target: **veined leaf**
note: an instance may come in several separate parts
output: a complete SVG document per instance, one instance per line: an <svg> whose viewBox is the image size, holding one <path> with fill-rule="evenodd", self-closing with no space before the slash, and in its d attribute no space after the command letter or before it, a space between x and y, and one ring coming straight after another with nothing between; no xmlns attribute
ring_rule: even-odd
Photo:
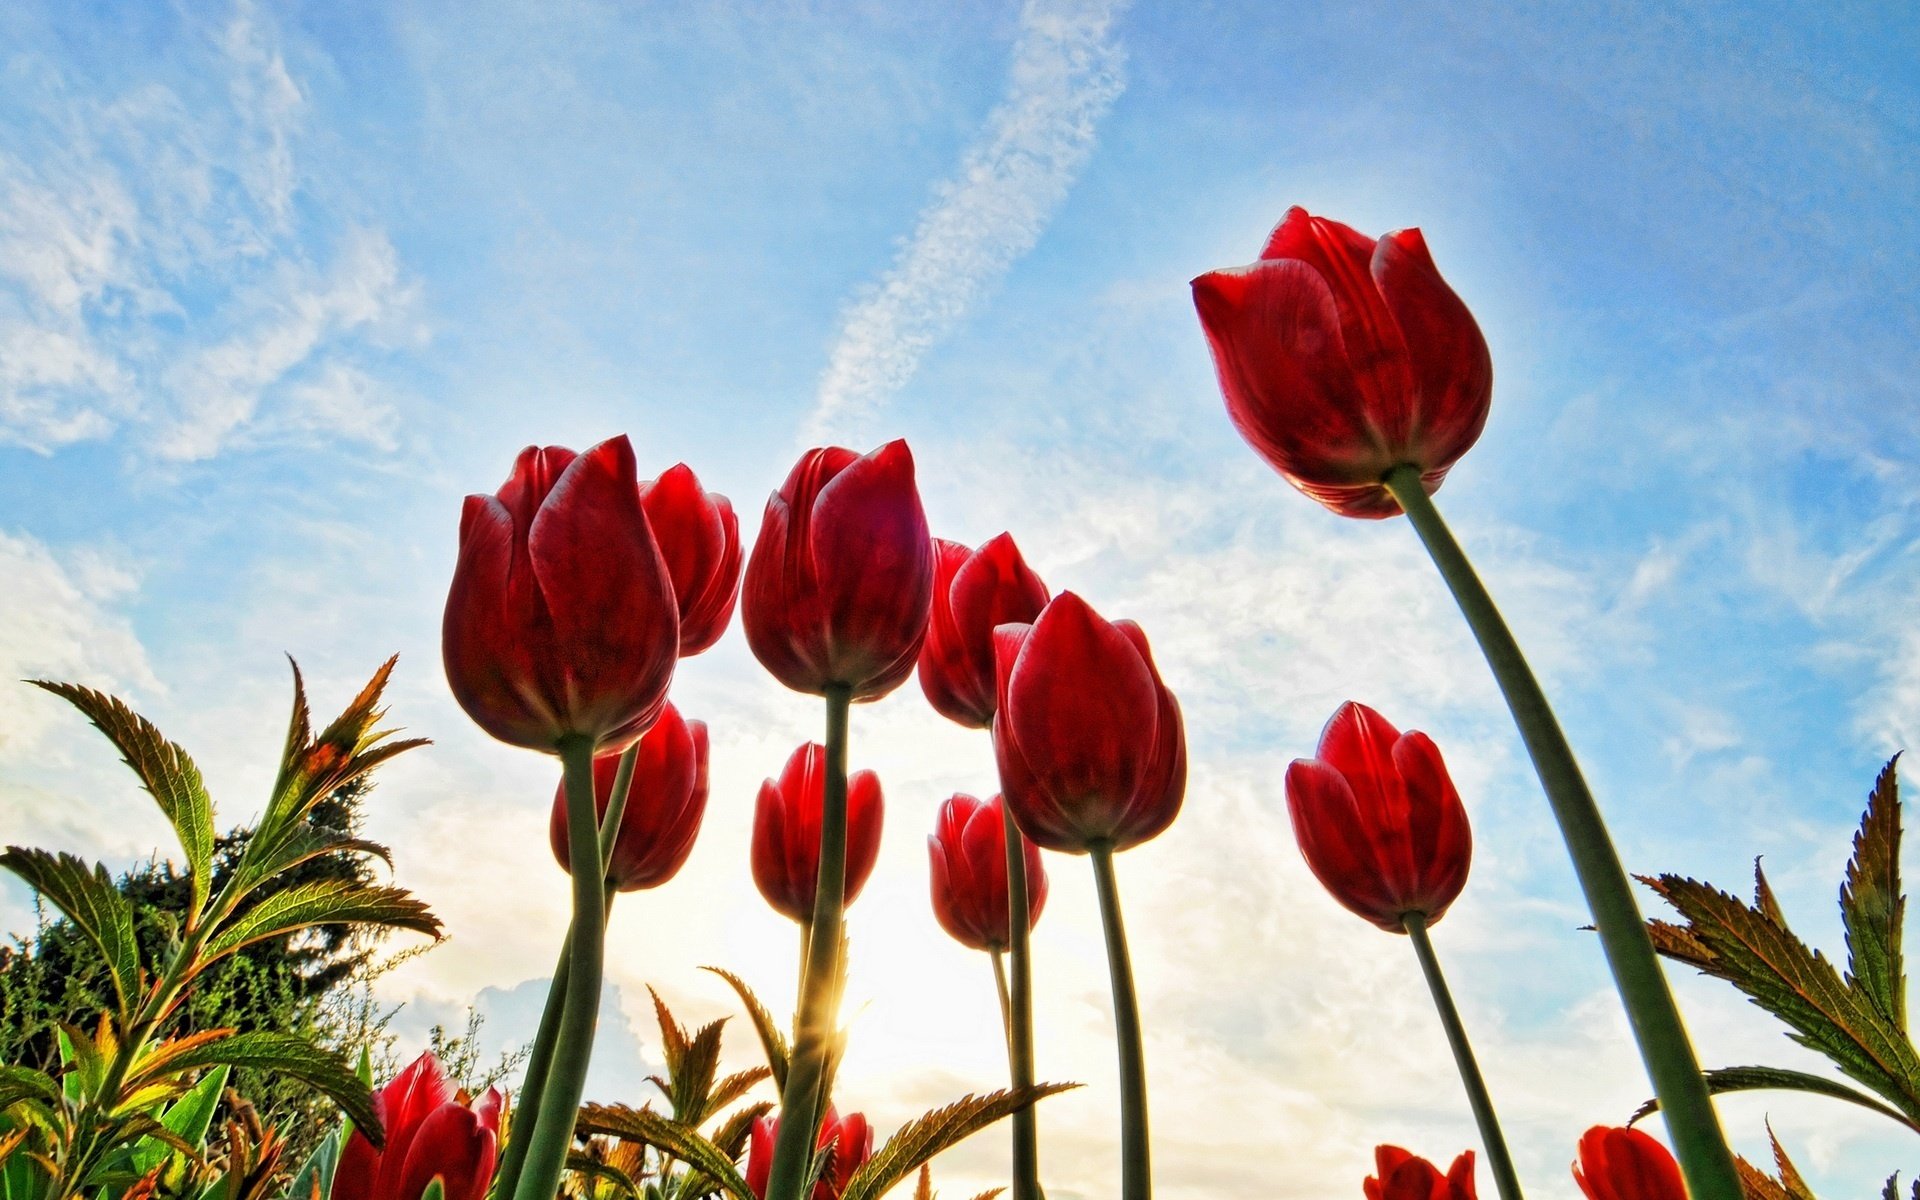
<svg viewBox="0 0 1920 1200"><path fill-rule="evenodd" d="M156 727L113 696L73 684L36 680L34 685L68 700L110 739L163 812L178 837L189 865L194 916L201 912L208 898L215 836L213 808L199 769L185 751L164 737Z"/></svg>
<svg viewBox="0 0 1920 1200"><path fill-rule="evenodd" d="M706 1175L735 1200L756 1200L733 1161L697 1130L644 1108L590 1104L580 1108L576 1126L577 1135L605 1135L643 1143L673 1156Z"/></svg>
<svg viewBox="0 0 1920 1200"><path fill-rule="evenodd" d="M1920 1133L1920 1125L1902 1113L1877 1099L1841 1082L1801 1071L1760 1066L1743 1066L1708 1070L1702 1073L1710 1095L1755 1090L1793 1090L1841 1099L1879 1113ZM1628 1120L1630 1125L1659 1110L1658 1099L1650 1099L1639 1107Z"/></svg>
<svg viewBox="0 0 1920 1200"><path fill-rule="evenodd" d="M744 1005L760 1039L777 1088L784 1090L790 1053L788 1041L772 1014L742 979L727 970L711 966L703 968L722 978L736 991Z"/></svg>
<svg viewBox="0 0 1920 1200"><path fill-rule="evenodd" d="M935 1194L932 1188L930 1166L923 1164L919 1171L919 1176L915 1191L914 1200L935 1200Z"/></svg>
<svg viewBox="0 0 1920 1200"><path fill-rule="evenodd" d="M128 1073L125 1084L126 1088L135 1088L166 1076L178 1074L184 1069L176 1065L179 1059L206 1045L233 1036L235 1032L231 1027L199 1030L154 1045L136 1059Z"/></svg>
<svg viewBox="0 0 1920 1200"><path fill-rule="evenodd" d="M197 1149L203 1145L231 1069L222 1066L206 1073L200 1081L161 1116L161 1123L184 1143ZM132 1157L134 1170L143 1175L160 1165L166 1159L168 1146L156 1139L134 1146Z"/></svg>
<svg viewBox="0 0 1920 1200"><path fill-rule="evenodd" d="M104 866L89 867L84 861L68 853L54 854L40 849L11 846L0 857L0 866L12 871L64 914L99 951L107 968L121 1015L128 1012L143 983L132 906L114 885Z"/></svg>
<svg viewBox="0 0 1920 1200"><path fill-rule="evenodd" d="M1896 776L1897 755L1878 775L1854 842L1839 900L1849 955L1847 983L1874 1004L1892 1026L1903 1033L1907 1030L1906 994L1901 945L1905 898L1900 895L1899 863L1901 826Z"/></svg>
<svg viewBox="0 0 1920 1200"><path fill-rule="evenodd" d="M321 925L361 923L414 930L439 939L442 926L423 903L401 888L369 887L353 881L336 879L308 882L273 893L221 927L208 945L206 961L212 962L247 945Z"/></svg>
<svg viewBox="0 0 1920 1200"><path fill-rule="evenodd" d="M61 1099L60 1088L53 1078L38 1070L23 1066L0 1066L0 1112L23 1100L39 1100L49 1104L58 1104Z"/></svg>
<svg viewBox="0 0 1920 1200"><path fill-rule="evenodd" d="M729 1114L716 1128L710 1139L717 1148L731 1160L737 1161L746 1148L753 1127L759 1118L772 1111L775 1106L771 1101L761 1101L741 1108Z"/></svg>
<svg viewBox="0 0 1920 1200"><path fill-rule="evenodd" d="M1079 1086L1075 1084L1041 1084L1029 1088L1001 1090L978 1096L969 1095L952 1104L926 1114L902 1127L850 1178L841 1195L841 1200L877 1200L932 1158L981 1129L1045 1097Z"/></svg>
<svg viewBox="0 0 1920 1200"><path fill-rule="evenodd" d="M756 1067L728 1075L714 1084L708 1096L706 1117L710 1117L743 1096L754 1087L771 1077L771 1069L766 1067Z"/></svg>
<svg viewBox="0 0 1920 1200"><path fill-rule="evenodd" d="M595 1158L576 1149L568 1153L567 1165L571 1170L591 1178L604 1179L612 1183L629 1197L637 1199L643 1195L639 1186L629 1174L615 1165Z"/></svg>
<svg viewBox="0 0 1920 1200"><path fill-rule="evenodd" d="M662 1039L663 1054L669 1077L677 1075L688 1048L688 1037L684 1028L679 1024L654 988L648 984L648 990L654 1004Z"/></svg>
<svg viewBox="0 0 1920 1200"><path fill-rule="evenodd" d="M371 1090L342 1058L296 1035L269 1031L249 1031L202 1043L171 1057L166 1067L173 1072L223 1065L279 1072L319 1090L338 1103L357 1129L365 1133L377 1148L384 1144L384 1134L372 1102Z"/></svg>
<svg viewBox="0 0 1920 1200"><path fill-rule="evenodd" d="M257 831L251 838L242 864L237 866L224 899L235 905L260 884L315 858L335 853L356 853L374 855L391 867L391 851L384 845L337 831L317 828L303 822L282 825L271 837L263 837Z"/></svg>
<svg viewBox="0 0 1920 1200"><path fill-rule="evenodd" d="M1784 1150L1769 1123L1767 1129L1775 1162L1775 1175L1770 1175L1744 1158L1736 1156L1735 1164L1746 1200L1816 1200L1814 1195Z"/></svg>

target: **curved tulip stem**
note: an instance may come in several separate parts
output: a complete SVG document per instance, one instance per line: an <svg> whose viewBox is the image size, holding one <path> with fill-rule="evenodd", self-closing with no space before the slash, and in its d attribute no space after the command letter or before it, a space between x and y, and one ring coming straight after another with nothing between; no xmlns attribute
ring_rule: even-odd
<svg viewBox="0 0 1920 1200"><path fill-rule="evenodd" d="M1004 950L996 946L990 949L991 962L995 979L1003 1027L1003 1036L1008 1042L1010 1062L1010 1070L1012 1066L1012 1030L1011 1001L1004 958L1005 954Z"/></svg>
<svg viewBox="0 0 1920 1200"><path fill-rule="evenodd" d="M1720 1127L1696 1057L1605 824L1547 700L1495 604L1422 486L1417 468L1402 465L1389 472L1382 481L1409 518L1465 616L1509 705L1566 843L1693 1200L1740 1200L1742 1192L1731 1154Z"/></svg>
<svg viewBox="0 0 1920 1200"><path fill-rule="evenodd" d="M1008 1044L1011 1085L1016 1089L1034 1086L1034 1065L1028 883L1025 868L1024 840L1003 798L1001 805L1008 880L1012 979L1010 988L1003 974L1000 979L1003 1018ZM1012 1200L1044 1200L1039 1180L1037 1113L1032 1104L1012 1113ZM996 975L1002 973L999 951L995 952Z"/></svg>
<svg viewBox="0 0 1920 1200"><path fill-rule="evenodd" d="M514 1200L553 1200L563 1173L592 1050L600 998L607 913L603 875L595 870L573 870L573 918L569 933L564 1005L553 1043L551 1063L541 1090L521 1174L515 1183ZM593 780L594 738L569 736L560 743L568 817L569 859L576 864L597 861L600 851Z"/></svg>
<svg viewBox="0 0 1920 1200"><path fill-rule="evenodd" d="M814 1148L823 1100L821 1091L833 1045L843 937L847 824L847 753L850 686L834 684L825 693L827 707L826 752L818 874L812 921L807 925L805 967L796 1024L794 1049L781 1099L781 1121L764 1200L799 1200Z"/></svg>
<svg viewBox="0 0 1920 1200"><path fill-rule="evenodd" d="M1098 844L1090 848L1110 969L1119 1060L1122 1136L1122 1175L1121 1200L1149 1200L1151 1193L1147 1097L1142 1036L1133 974L1120 909L1111 845Z"/></svg>
<svg viewBox="0 0 1920 1200"><path fill-rule="evenodd" d="M1403 916L1403 924L1412 942L1458 1068L1495 1182L1500 1200L1522 1200L1522 1193L1514 1166L1488 1092L1432 945L1425 914L1411 911Z"/></svg>

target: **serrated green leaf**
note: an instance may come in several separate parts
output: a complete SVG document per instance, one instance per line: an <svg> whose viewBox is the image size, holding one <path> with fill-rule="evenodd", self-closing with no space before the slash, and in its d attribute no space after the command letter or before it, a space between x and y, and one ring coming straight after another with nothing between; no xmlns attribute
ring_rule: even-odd
<svg viewBox="0 0 1920 1200"><path fill-rule="evenodd" d="M703 969L715 974L727 982L739 996L758 1034L777 1088L784 1090L790 1053L788 1041L770 1010L762 1003L747 984L736 975L721 968L708 966Z"/></svg>
<svg viewBox="0 0 1920 1200"><path fill-rule="evenodd" d="M194 915L201 912L208 898L215 838L213 806L197 766L185 751L164 737L157 728L114 696L76 685L35 679L35 685L72 703L112 742L164 814L178 837L189 867Z"/></svg>
<svg viewBox="0 0 1920 1200"><path fill-rule="evenodd" d="M108 971L120 1013L124 1018L141 989L142 976L133 907L115 885L103 865L90 866L74 855L12 845L0 857L0 866L12 871L56 908L94 945Z"/></svg>
<svg viewBox="0 0 1920 1200"><path fill-rule="evenodd" d="M1920 1126L1897 1110L1842 1082L1795 1070L1757 1066L1711 1069L1702 1073L1710 1095L1756 1090L1792 1090L1840 1099L1874 1111L1920 1133ZM1645 1101L1629 1118L1630 1125L1659 1110L1658 1099Z"/></svg>
<svg viewBox="0 0 1920 1200"><path fill-rule="evenodd" d="M351 836L337 830L319 828L303 822L280 825L271 835L263 836L257 831L249 841L243 862L237 866L228 890L223 896L230 908L260 885L313 859L328 855L346 853L366 854L379 858L391 868L391 850L382 844Z"/></svg>
<svg viewBox="0 0 1920 1200"><path fill-rule="evenodd" d="M1882 1200L1901 1200L1897 1186L1898 1171L1888 1177L1883 1189Z"/></svg>
<svg viewBox="0 0 1920 1200"><path fill-rule="evenodd" d="M648 990L656 1010L656 1016L662 1039L663 1054L669 1077L678 1073L680 1064L686 1053L688 1040L685 1030L673 1016L663 1000L652 986L648 984Z"/></svg>
<svg viewBox="0 0 1920 1200"><path fill-rule="evenodd" d="M439 939L442 926L425 905L403 889L392 887L369 887L350 880L331 879L303 883L268 895L220 928L206 950L207 962L215 961L250 944L329 924L365 924L413 930Z"/></svg>
<svg viewBox="0 0 1920 1200"><path fill-rule="evenodd" d="M774 1109L775 1105L769 1101L761 1101L738 1109L728 1115L716 1128L710 1139L717 1148L732 1160L737 1160L744 1151L756 1121Z"/></svg>
<svg viewBox="0 0 1920 1200"><path fill-rule="evenodd" d="M1839 900L1848 951L1848 985L1866 997L1896 1029L1907 1030L1906 994L1901 945L1905 899L1900 893L1899 865L1901 822L1896 775L1897 755L1877 777L1854 842Z"/></svg>
<svg viewBox="0 0 1920 1200"><path fill-rule="evenodd" d="M278 1072L316 1088L334 1101L377 1148L384 1143L384 1133L373 1105L371 1091L341 1057L293 1034L268 1031L249 1031L198 1044L168 1059L167 1070L174 1072L222 1065Z"/></svg>
<svg viewBox="0 0 1920 1200"><path fill-rule="evenodd" d="M756 1067L728 1075L715 1083L708 1094L707 1111L702 1117L703 1121L742 1097L755 1086L771 1077L771 1069L766 1067Z"/></svg>
<svg viewBox="0 0 1920 1200"><path fill-rule="evenodd" d="M708 1176L735 1200L757 1200L732 1160L697 1130L645 1108L635 1109L628 1106L589 1104L580 1109L576 1127L576 1136L605 1135L642 1143L669 1154Z"/></svg>
<svg viewBox="0 0 1920 1200"><path fill-rule="evenodd" d="M851 1177L841 1194L841 1200L877 1200L938 1154L997 1121L1048 1096L1079 1086L1075 1084L1041 1084L1029 1088L1000 1090L982 1095L969 1095L949 1105L926 1114L902 1127Z"/></svg>
<svg viewBox="0 0 1920 1200"><path fill-rule="evenodd" d="M186 1144L198 1150L204 1143L230 1072L230 1067L222 1066L209 1072L160 1117L161 1124ZM169 1147L157 1138L134 1146L132 1154L132 1168L136 1174L144 1175L165 1160Z"/></svg>
<svg viewBox="0 0 1920 1200"><path fill-rule="evenodd" d="M674 1074L671 1097L674 1119L696 1126L704 1123L715 1109L710 1099L721 1050L721 1035L726 1022L722 1019L701 1028L687 1043L680 1067Z"/></svg>
<svg viewBox="0 0 1920 1200"><path fill-rule="evenodd" d="M0 1112L23 1100L39 1100L49 1104L58 1104L61 1099L61 1089L54 1079L41 1071L23 1066L0 1066Z"/></svg>
<svg viewBox="0 0 1920 1200"><path fill-rule="evenodd" d="M567 1164L569 1169L591 1178L608 1180L631 1197L641 1197L641 1188L627 1172L612 1164L594 1158L590 1155L573 1149L568 1155Z"/></svg>

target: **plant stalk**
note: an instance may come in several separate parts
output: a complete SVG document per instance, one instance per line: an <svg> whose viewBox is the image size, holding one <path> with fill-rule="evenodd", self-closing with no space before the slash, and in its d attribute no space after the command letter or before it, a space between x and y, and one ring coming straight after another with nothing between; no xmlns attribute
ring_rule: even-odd
<svg viewBox="0 0 1920 1200"><path fill-rule="evenodd" d="M1418 468L1406 464L1390 470L1382 481L1407 515L1459 605L1490 666L1518 726L1570 854L1693 1200L1741 1200L1742 1188L1695 1055L1604 821L1546 698L1494 602L1423 488Z"/></svg>
<svg viewBox="0 0 1920 1200"><path fill-rule="evenodd" d="M1122 1177L1120 1200L1150 1200L1151 1180L1147 1097L1143 1044L1134 979L1120 909L1111 844L1100 843L1090 847L1111 975L1121 1097Z"/></svg>
<svg viewBox="0 0 1920 1200"><path fill-rule="evenodd" d="M1008 1045L1011 1085L1016 1089L1033 1087L1035 1080L1032 1011L1032 981L1030 952L1029 899L1023 837L1003 796L1001 803L1007 870L1010 925L1011 986L1002 980L1002 1005ZM1037 1110L1030 1104L1014 1112L1011 1119L1012 1151L1012 1200L1045 1200L1039 1179ZM995 954L996 971L1000 968L999 954Z"/></svg>
<svg viewBox="0 0 1920 1200"><path fill-rule="evenodd" d="M1522 1190L1485 1083L1431 942L1425 913L1408 912L1401 919L1413 945L1442 1024L1473 1113L1500 1200L1522 1200Z"/></svg>
<svg viewBox="0 0 1920 1200"><path fill-rule="evenodd" d="M847 745L851 687L833 683L826 688L826 763L817 880L812 919L808 926L805 974L796 1023L796 1040L782 1097L778 1136L764 1200L800 1200L814 1149L823 1101L821 1089L834 1038L845 905L845 871L847 828Z"/></svg>
<svg viewBox="0 0 1920 1200"><path fill-rule="evenodd" d="M1003 1037L1008 1044L1010 1073L1013 1069L1011 1003L1003 949L994 945L990 950L990 957L995 980L1003 1027Z"/></svg>

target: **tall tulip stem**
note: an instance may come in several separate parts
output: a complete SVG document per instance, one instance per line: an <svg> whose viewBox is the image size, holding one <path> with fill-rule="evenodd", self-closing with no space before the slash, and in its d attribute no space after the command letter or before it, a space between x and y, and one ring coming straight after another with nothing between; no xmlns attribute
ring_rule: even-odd
<svg viewBox="0 0 1920 1200"><path fill-rule="evenodd" d="M600 999L607 912L603 872L579 867L601 860L593 779L594 739L571 734L560 742L568 816L569 860L572 864L573 912L568 942L565 999L553 1043L551 1062L539 1094L533 1128L513 1195L515 1200L550 1200L556 1193L572 1141L575 1118L582 1097L592 1049Z"/></svg>
<svg viewBox="0 0 1920 1200"><path fill-rule="evenodd" d="M1003 1029L1003 1036L1008 1045L1010 1071L1012 1068L1012 1028L1011 1001L1005 962L1005 950L996 946L991 948L990 954L1002 1019Z"/></svg>
<svg viewBox="0 0 1920 1200"><path fill-rule="evenodd" d="M1090 848L1110 969L1121 1092L1122 1172L1121 1200L1150 1200L1151 1186L1147 1097L1143 1044L1133 973L1121 915L1111 845L1097 844Z"/></svg>
<svg viewBox="0 0 1920 1200"><path fill-rule="evenodd" d="M1561 831L1667 1125L1693 1200L1741 1200L1741 1186L1695 1055L1603 819L1546 698L1494 602L1423 488L1418 468L1404 465L1393 468L1382 480L1413 525L1459 605L1488 662L1515 719Z"/></svg>
<svg viewBox="0 0 1920 1200"><path fill-rule="evenodd" d="M812 920L808 926L805 972L797 1019L795 1045L782 1095L780 1127L764 1200L799 1200L815 1145L822 1106L821 1088L834 1039L844 921L847 826L849 685L830 684L825 693L827 711L826 754L817 881Z"/></svg>
<svg viewBox="0 0 1920 1200"><path fill-rule="evenodd" d="M1004 798L1001 807L1006 855L1010 921L1011 987L1002 979L1002 1001L1008 1048L1011 1085L1016 1089L1033 1087L1035 1080L1032 1013L1032 981L1030 951L1029 898L1024 839ZM1037 1112L1031 1104L1012 1114L1012 1200L1044 1200L1039 1180ZM999 951L994 952L998 972Z"/></svg>
<svg viewBox="0 0 1920 1200"><path fill-rule="evenodd" d="M1412 942L1458 1068L1495 1182L1500 1200L1523 1200L1517 1175L1486 1086L1432 945L1425 913L1409 912L1403 916L1403 924Z"/></svg>

